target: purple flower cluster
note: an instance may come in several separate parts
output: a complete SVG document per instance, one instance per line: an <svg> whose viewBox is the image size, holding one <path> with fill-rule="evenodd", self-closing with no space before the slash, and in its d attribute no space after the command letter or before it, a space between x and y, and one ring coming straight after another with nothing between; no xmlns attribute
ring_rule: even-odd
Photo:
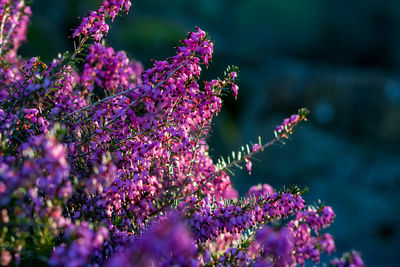
<svg viewBox="0 0 400 267"><path fill-rule="evenodd" d="M74 208L73 212L78 212L75 218L80 218L93 209L109 220L110 227L116 231L113 221L117 217L124 216L119 229L128 236L133 224L141 224L157 211L157 206L162 206L167 191L175 195L186 195L198 190L201 184L216 173L216 169L208 155L205 141L200 139L201 129L197 129L197 125L208 127L214 114L220 109L221 101L214 93L226 82L222 81L214 81L206 84L202 91L196 81L200 74L200 65L210 58L211 49L207 49L206 45L212 43L205 39L205 33L199 29L195 32L190 33L183 46L178 48L178 54L167 61L154 62L154 67L142 73L142 83L134 79L123 87L124 91L115 92L115 97L94 107L89 111L90 121L81 120L83 113L75 113L70 119L73 126L79 125L76 133L77 139L71 144L73 149L72 156L76 162L85 158L91 164L75 170L83 174L79 178L88 186L86 173L88 167L97 172L104 170L108 183L104 182L103 175L91 176L89 185L102 185L102 194L94 196L79 196L79 202L86 202L78 211ZM115 57L113 64L102 59L101 66L112 70L111 72L105 71L98 84L110 81L118 77L120 83L130 76L115 70L115 66L125 64L125 58ZM210 183L201 191L210 193L217 197L226 196L231 190L230 181L226 174L218 174L219 182ZM97 69L97 74L103 70L99 67L89 66L95 54L100 58L104 56L91 52L87 58L89 62L84 67L84 78L88 69ZM98 49L112 53L110 49L95 44L89 49ZM111 164L103 162L107 153L111 159ZM174 168L174 173L170 173L170 168ZM111 167L113 172L106 171ZM116 77L112 79L110 73ZM197 160L197 164L190 163ZM126 89L128 85L133 87Z"/></svg>
<svg viewBox="0 0 400 267"><path fill-rule="evenodd" d="M319 231L331 224L335 215L329 206L318 208L306 206L301 190L295 187L277 192L267 184L251 187L245 197L239 198L228 174L235 165L245 164L250 174L252 165L251 158L271 145L290 135L297 124L307 119L305 109L287 119L275 130L275 138L265 144L261 142L241 151L230 159L216 163L209 157L207 141L212 121L222 107L222 95L229 90L237 98L238 90L236 83L238 69L230 66L222 79L200 82L201 69L209 65L212 59L213 45L205 32L197 28L186 37L176 49L176 55L161 61L154 61L151 68L144 70L141 64L127 57L126 53L98 43L108 31L107 19L113 20L119 12L130 10L130 1L103 1L99 9L90 13L73 34L82 38L74 53L62 55L48 64L43 63L37 56L27 60L16 55L16 51L25 36L30 11L23 1L0 0L1 31L0 72L0 223L0 264L5 265L25 265L38 262L58 266L290 266L312 259L318 263L320 252L332 252L335 248L332 236L326 233L320 235ZM72 64L82 51L87 52L80 69ZM361 262L355 253L342 264ZM283 226L278 230L269 225L278 222ZM96 41L90 45L82 45L92 37Z"/></svg>
<svg viewBox="0 0 400 267"><path fill-rule="evenodd" d="M285 228L276 231L271 226L266 226L258 231L255 236L256 241L260 248L260 255L254 266L271 266L280 267L291 266L294 261L292 253L294 245L294 242L292 232Z"/></svg>
<svg viewBox="0 0 400 267"><path fill-rule="evenodd" d="M52 199L56 198L63 199L69 196L72 191L71 183L69 179L69 173L70 169L66 157L66 150L64 146L53 139L51 136L38 135L29 137L27 141L19 146L19 152L17 157L10 156L6 157L0 156L0 187L2 188L0 192L0 199L1 203L9 203L17 188L22 187L28 189L26 193L32 201L34 210L39 211L40 208L44 206L47 199ZM28 208L27 213L30 212Z"/></svg>
<svg viewBox="0 0 400 267"><path fill-rule="evenodd" d="M199 266L196 256L197 248L192 237L190 232L186 227L184 223L178 214L171 214L164 217L164 216L140 237L132 241L132 243L125 249L122 252L118 253L108 261L107 266L179 266Z"/></svg>
<svg viewBox="0 0 400 267"><path fill-rule="evenodd" d="M27 140L29 141L20 146L21 152L21 157L26 159L23 164L21 170L21 176L26 180L34 180L37 188L33 187L32 190L36 189L47 197L52 198L56 197L65 198L69 196L72 190L70 180L68 179L69 173L69 167L66 158L66 150L63 145L42 135L32 136Z"/></svg>
<svg viewBox="0 0 400 267"><path fill-rule="evenodd" d="M223 233L229 232L234 233L239 233L247 229L253 228L255 225L264 224L268 222L288 216L304 208L304 200L298 195L286 194L276 194L269 195L265 195L257 201L250 197L241 201L235 201L229 205L207 198L199 202L200 207L200 211L193 214L190 223L196 240L201 241L205 241L216 237Z"/></svg>
<svg viewBox="0 0 400 267"><path fill-rule="evenodd" d="M95 85L110 92L120 92L136 86L137 84L141 84L141 79L139 75L143 70L142 65L138 62L132 62L126 55L124 51L115 52L112 47L106 47L100 44L94 43L89 49L89 53L85 60L87 62L84 66L82 73L80 82L83 87L91 92L94 88Z"/></svg>
<svg viewBox="0 0 400 267"><path fill-rule="evenodd" d="M242 250L235 247L229 247L223 254L222 256L218 258L217 262L213 263L214 265L219 267L228 266L232 267L235 266L247 266L253 263L253 260L249 257L247 253ZM205 264L210 263L212 262L208 259L204 261Z"/></svg>
<svg viewBox="0 0 400 267"><path fill-rule="evenodd" d="M101 227L96 231L91 230L87 222L82 222L79 226L71 225L67 227L62 238L65 242L56 247L50 258L49 263L50 266L61 266L74 267L87 266L87 263L91 261L91 257L97 261L102 260L101 248L108 235L108 231L103 227Z"/></svg>
<svg viewBox="0 0 400 267"><path fill-rule="evenodd" d="M333 221L335 214L330 206L325 206L318 209L310 206L307 210L298 212L295 219L288 223L288 228L294 233L295 251L294 257L297 263L304 265L306 260L311 259L318 264L321 252L325 252L330 253L335 250L335 244L331 235L327 233L319 235L320 230L329 226ZM312 236L312 229L317 236Z"/></svg>

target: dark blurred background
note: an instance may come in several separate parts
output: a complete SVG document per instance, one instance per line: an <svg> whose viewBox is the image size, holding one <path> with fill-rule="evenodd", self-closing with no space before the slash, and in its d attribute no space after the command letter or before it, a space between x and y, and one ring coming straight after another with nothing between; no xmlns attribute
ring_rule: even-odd
<svg viewBox="0 0 400 267"><path fill-rule="evenodd" d="M268 183L277 188L291 184L306 186L311 190L305 197L311 203L321 199L334 208L338 216L329 230L336 238L337 255L351 248L361 251L368 266L397 266L400 246L400 115L400 1L358 0L246 0L172 0L166 1L136 0L129 15L118 18L111 28L108 42L118 50L124 50L148 67L151 59L162 59L174 54L173 46L197 25L207 31L215 42L215 51L213 63L204 75L205 80L221 76L227 65L235 64L240 67L239 97L237 102L230 96L226 97L223 112L217 117L210 142L212 156L216 158L262 136L264 140L272 138L274 127L301 107L308 107L312 113L308 122L299 127L286 145L272 147L257 157L260 161L254 162L253 175L238 171L232 179L240 193L244 194L252 184ZM78 16L85 16L88 11L96 8L100 1L90 0L38 1L33 2L33 17L28 36L30 42L22 47L21 52L24 56L41 55L42 60L49 61L65 50L72 50L71 29L80 23Z"/></svg>

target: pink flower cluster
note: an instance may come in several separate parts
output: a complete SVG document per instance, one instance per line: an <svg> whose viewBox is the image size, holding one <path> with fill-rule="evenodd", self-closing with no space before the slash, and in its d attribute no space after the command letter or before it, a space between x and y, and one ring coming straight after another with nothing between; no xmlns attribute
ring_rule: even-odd
<svg viewBox="0 0 400 267"><path fill-rule="evenodd" d="M277 191L267 184L251 187L245 197L240 198L232 185L228 172L236 165L245 164L250 173L252 157L292 133L295 126L306 119L306 112L302 110L284 121L271 141L254 145L226 162L215 163L208 154L209 148L206 142L213 119L222 107L222 95L228 90L236 97L238 93L236 82L238 71L236 67L229 68L222 79L200 82L201 69L210 65L214 46L205 32L198 28L188 34L176 51L176 55L161 61L154 61L151 68L144 70L141 64L131 59L122 51L117 52L97 42L108 32L107 18L113 19L122 10L129 11L130 1L104 1L99 9L88 14L73 36L93 37L96 42L88 46L82 45L90 38L83 38L75 53L63 55L46 65L37 58L24 59L13 53L1 53L0 76L0 212L0 261L1 265L111 266L292 266L305 263L309 259L317 263L322 252L331 253L335 248L332 236L321 231L331 223L335 215L329 206L315 207L306 204L298 187ZM0 12L6 22L5 29L14 28L17 34L3 39L2 48L16 51L27 23L25 15L14 15L23 10L29 10L22 1L2 1ZM344 260L337 260L332 263L343 267L348 263L362 266L358 254L353 254ZM72 66L74 58L86 48L87 54L80 70Z"/></svg>
<svg viewBox="0 0 400 267"><path fill-rule="evenodd" d="M132 3L128 0L104 0L97 11L91 11L88 16L83 18L80 27L76 28L72 36L74 37L81 36L86 36L94 38L95 42L100 42L104 35L107 35L109 30L109 26L106 22L106 18L110 18L112 22L117 15L117 14L124 9L128 13Z"/></svg>
<svg viewBox="0 0 400 267"><path fill-rule="evenodd" d="M300 117L298 114L294 114L289 118L284 119L283 123L280 125L276 127L275 132L279 134L283 133L289 129L290 129L298 123L300 119Z"/></svg>
<svg viewBox="0 0 400 267"><path fill-rule="evenodd" d="M30 7L25 5L25 0L0 0L0 20L1 24L0 29L0 54L2 55L9 50L14 56L18 49L21 45L26 39L26 34L30 16L31 16L31 11Z"/></svg>

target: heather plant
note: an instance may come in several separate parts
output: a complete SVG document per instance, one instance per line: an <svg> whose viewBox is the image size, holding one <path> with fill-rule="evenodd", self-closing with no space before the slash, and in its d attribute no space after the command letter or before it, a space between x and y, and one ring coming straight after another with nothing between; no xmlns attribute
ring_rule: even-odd
<svg viewBox="0 0 400 267"><path fill-rule="evenodd" d="M230 93L238 97L238 67L228 67L222 78L200 82L201 70L211 64L213 45L206 33L198 28L188 34L176 51L176 55L162 61L154 61L151 68L144 70L141 63L127 57L126 53L107 46L104 39L109 30L109 24L120 13L129 11L132 2L125 0L104 0L98 9L89 13L74 31L75 49L73 53L66 52L47 64L36 57L27 60L17 55L17 51L25 37L31 14L30 9L23 0L1 0L0 13L0 224L1 265L104 266L289 266L304 265L307 259L319 264L321 253L332 253L335 249L333 237L321 231L332 223L335 216L332 208L323 204L307 205L301 195L306 191L294 186L277 190L266 184L251 187L245 196L239 197L229 178L235 168L245 166L250 173L254 156L274 144L284 142L299 124L306 120L308 112L305 108L286 119L273 131L274 135L270 141L265 142L260 138L255 144L247 145L214 163L208 153L207 139L213 118L221 109L223 95ZM365 266L359 255L354 251L330 262L331 266Z"/></svg>

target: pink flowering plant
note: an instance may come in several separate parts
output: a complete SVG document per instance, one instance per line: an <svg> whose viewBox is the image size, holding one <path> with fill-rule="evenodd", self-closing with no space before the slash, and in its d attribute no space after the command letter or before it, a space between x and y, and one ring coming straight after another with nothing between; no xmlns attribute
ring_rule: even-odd
<svg viewBox="0 0 400 267"><path fill-rule="evenodd" d="M254 144L244 146L229 157L213 162L208 153L207 139L212 121L222 107L222 95L232 92L236 99L238 92L238 68L229 66L222 79L199 82L201 70L209 65L212 59L213 45L205 32L198 28L188 34L176 51L175 55L163 61L154 61L151 68L144 70L141 63L127 57L126 53L104 45L103 41L109 30L109 24L118 14L129 11L132 2L125 0L104 0L98 9L89 13L72 33L77 46L73 53L66 53L46 65L37 57L25 59L17 55L17 50L25 39L31 11L23 0L0 0L0 239L1 265L104 266L289 266L304 265L308 259L319 264L321 252L329 254L336 250L333 237L323 231L336 218L332 208L323 204L307 205L301 196L305 191L295 186L277 191L267 184L251 187L245 196L239 197L231 182L229 174L237 167L245 166L251 172L253 156L274 144L282 142L292 134L296 126L306 120L307 110L301 109L276 128L270 141L264 142L260 139ZM354 251L330 262L331 266L365 266L359 254Z"/></svg>

